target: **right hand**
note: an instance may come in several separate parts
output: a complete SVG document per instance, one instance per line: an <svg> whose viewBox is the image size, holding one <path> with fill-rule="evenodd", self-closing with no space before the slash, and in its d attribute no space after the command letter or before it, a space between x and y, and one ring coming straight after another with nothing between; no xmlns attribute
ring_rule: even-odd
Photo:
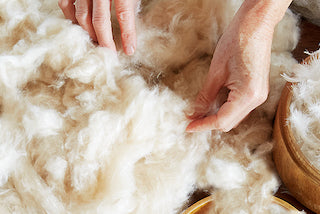
<svg viewBox="0 0 320 214"><path fill-rule="evenodd" d="M111 21L111 6L112 0L59 0L59 6L63 12L66 18L71 20L75 23L78 23L82 28L88 32L90 36L93 40L98 42L100 46L107 47L115 51L116 51L116 47L113 39ZM135 18L135 7L138 0L114 0L117 18L119 22L121 33L122 44L124 51L127 55L133 55L136 48L136 41Z"/></svg>
<svg viewBox="0 0 320 214"><path fill-rule="evenodd" d="M236 14L219 41L213 56L210 68L203 87L199 93L195 103L194 114L188 117L193 120L185 130L192 132L197 131L222 130L226 132L237 126L250 112L265 101L268 95L268 88L271 48L273 36L274 28L281 19L286 9L289 4L289 0L277 1L277 4L272 4L268 1L246 0ZM229 89L227 101L221 105L217 113L210 115L211 105L214 103L219 92L224 86Z"/></svg>

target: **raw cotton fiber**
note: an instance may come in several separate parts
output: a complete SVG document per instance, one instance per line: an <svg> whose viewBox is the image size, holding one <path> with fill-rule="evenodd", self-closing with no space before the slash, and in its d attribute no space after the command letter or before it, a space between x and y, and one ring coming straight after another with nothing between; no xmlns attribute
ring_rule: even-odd
<svg viewBox="0 0 320 214"><path fill-rule="evenodd" d="M290 115L288 119L297 142L301 148L301 150L310 163L320 170L320 135L319 137L320 129L320 93L319 95L320 87L320 58L319 60L320 49L310 55L310 60L308 64L304 63L300 65L296 65L292 75L286 78L290 81L295 83L292 87L293 94L290 106Z"/></svg>
<svg viewBox="0 0 320 214"><path fill-rule="evenodd" d="M185 114L191 111L193 102L204 81L217 41L241 4L239 0L164 0L142 1L137 18L138 49L133 57L125 56L117 39L118 55L107 49L96 46L84 30L63 17L56 0L0 0L0 213L110 213L114 214L129 213L163 214L180 213L185 207L194 189L205 189L215 193L218 213L266 213L270 198L279 185L279 181L270 158L272 121L284 81L279 74L288 72L295 62L290 53L298 41L297 17L289 11L276 29L272 51L270 94L268 101L253 112L239 127L228 133L222 133L217 131L198 133L186 133L185 129L189 121ZM115 39L119 38L119 26L113 24ZM222 92L221 99L226 96Z"/></svg>

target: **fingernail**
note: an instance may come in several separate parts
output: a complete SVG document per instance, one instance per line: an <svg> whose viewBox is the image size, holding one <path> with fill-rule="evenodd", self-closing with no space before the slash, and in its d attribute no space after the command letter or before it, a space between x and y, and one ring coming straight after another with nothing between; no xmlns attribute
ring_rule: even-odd
<svg viewBox="0 0 320 214"><path fill-rule="evenodd" d="M127 56L128 55L133 55L135 50L134 51L134 47L132 46L128 46L126 49Z"/></svg>
<svg viewBox="0 0 320 214"><path fill-rule="evenodd" d="M190 124L191 123L189 123L185 130L187 132L191 133L195 132L192 128Z"/></svg>

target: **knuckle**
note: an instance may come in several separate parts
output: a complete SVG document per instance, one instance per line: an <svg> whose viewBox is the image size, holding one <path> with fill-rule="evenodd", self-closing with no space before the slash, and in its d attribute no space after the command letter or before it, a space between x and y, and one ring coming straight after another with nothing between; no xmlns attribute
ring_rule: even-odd
<svg viewBox="0 0 320 214"><path fill-rule="evenodd" d="M99 43L102 47L106 47L111 48L114 46L113 42L114 44L113 40L107 39L108 40Z"/></svg>
<svg viewBox="0 0 320 214"><path fill-rule="evenodd" d="M92 23L94 27L101 28L103 28L107 26L108 22L107 18L103 16L94 16L92 19Z"/></svg>
<svg viewBox="0 0 320 214"><path fill-rule="evenodd" d="M131 39L133 35L135 32L132 30L128 30L126 31L121 33L121 35L122 39L126 41Z"/></svg>
<svg viewBox="0 0 320 214"><path fill-rule="evenodd" d="M87 19L88 19L89 15L88 11L82 10L76 10L75 15L76 18L79 23L86 23Z"/></svg>
<svg viewBox="0 0 320 214"><path fill-rule="evenodd" d="M125 22L129 21L132 17L133 13L132 15L133 12L131 10L127 9L119 9L117 14L119 22Z"/></svg>
<svg viewBox="0 0 320 214"><path fill-rule="evenodd" d="M247 96L251 102L252 102L259 105L265 101L266 101L266 100L268 96L268 91L266 90L258 90L254 88L249 88L247 91Z"/></svg>

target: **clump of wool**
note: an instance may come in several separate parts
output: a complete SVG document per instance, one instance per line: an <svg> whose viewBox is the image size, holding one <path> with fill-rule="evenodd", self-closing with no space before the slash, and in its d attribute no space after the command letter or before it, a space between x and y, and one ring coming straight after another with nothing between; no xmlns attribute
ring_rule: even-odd
<svg viewBox="0 0 320 214"><path fill-rule="evenodd" d="M193 102L204 81L217 41L241 4L241 1L231 0L173 0L142 1L137 16L138 49L133 57L124 56L121 47L118 24L114 24L114 33L119 51L118 55L107 49L96 46L82 28L65 19L55 0L2 0L0 4L0 164L0 213L180 213L195 189L204 188L217 193L216 205L222 209L222 213L242 212L260 213L266 208L279 183L270 158L272 122L276 104L282 85L280 73L287 72L294 61L290 53L297 42L297 18L289 11L276 30L273 46L271 73L271 93L267 103L256 110L236 129L227 134L216 131L199 133L186 133L185 128L190 121L186 118L186 112L190 111ZM221 97L226 97L223 91Z"/></svg>

